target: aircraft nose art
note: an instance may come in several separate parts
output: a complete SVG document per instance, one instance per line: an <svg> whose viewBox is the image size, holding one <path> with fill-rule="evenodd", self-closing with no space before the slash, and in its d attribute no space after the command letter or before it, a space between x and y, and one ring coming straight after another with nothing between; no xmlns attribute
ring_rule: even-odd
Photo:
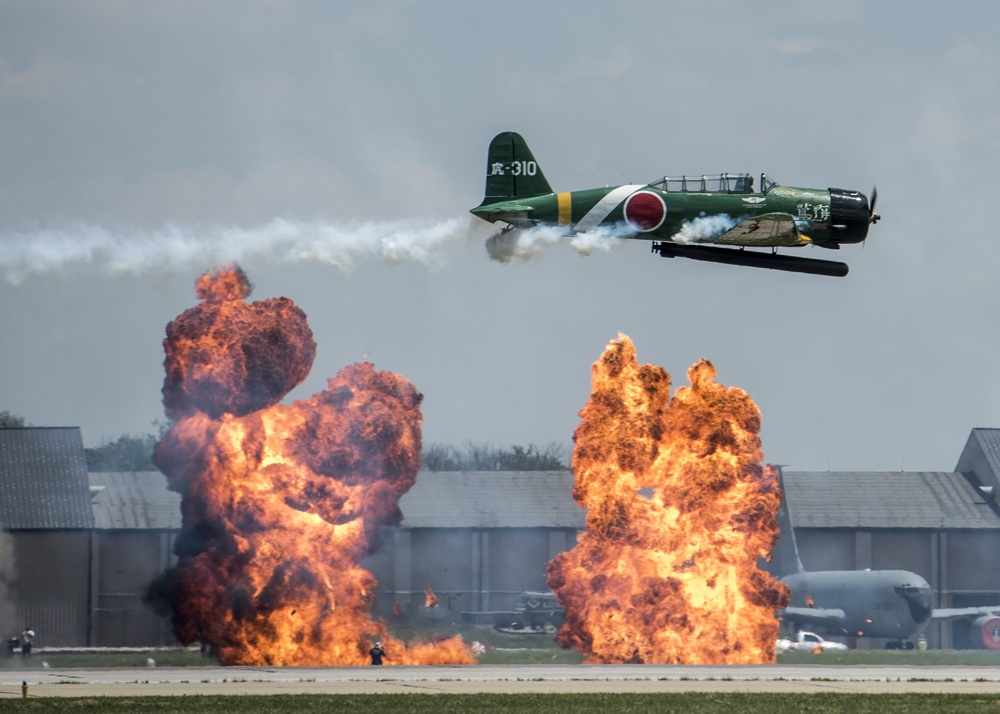
<svg viewBox="0 0 1000 714"><path fill-rule="evenodd" d="M665 219L667 212L666 204L660 196L653 192L640 190L629 196L624 205L624 215L627 222L638 231L645 232L654 231L662 225Z"/></svg>

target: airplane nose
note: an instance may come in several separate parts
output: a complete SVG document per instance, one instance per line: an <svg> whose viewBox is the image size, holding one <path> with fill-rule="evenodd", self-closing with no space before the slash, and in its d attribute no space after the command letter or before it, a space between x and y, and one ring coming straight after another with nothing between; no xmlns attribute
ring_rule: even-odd
<svg viewBox="0 0 1000 714"><path fill-rule="evenodd" d="M933 610L932 599L932 594L929 586L924 583L916 585L908 585L896 588L897 593L905 600L909 608L912 619L917 623L925 622L930 619Z"/></svg>
<svg viewBox="0 0 1000 714"><path fill-rule="evenodd" d="M834 240L838 243L860 243L866 238L871 219L868 199L862 192L830 188L831 209L830 222Z"/></svg>

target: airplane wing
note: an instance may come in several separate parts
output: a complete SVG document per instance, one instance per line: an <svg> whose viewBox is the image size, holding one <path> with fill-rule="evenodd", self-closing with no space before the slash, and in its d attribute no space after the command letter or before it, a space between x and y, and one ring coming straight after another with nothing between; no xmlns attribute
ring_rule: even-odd
<svg viewBox="0 0 1000 714"><path fill-rule="evenodd" d="M788 213L769 213L746 219L713 242L717 244L767 247L800 245L809 241L799 231L794 218Z"/></svg>
<svg viewBox="0 0 1000 714"><path fill-rule="evenodd" d="M842 630L845 617L844 611L839 608L819 608L797 607L788 607L778 613L778 617L783 620L799 626L803 626L815 629L827 629Z"/></svg>
<svg viewBox="0 0 1000 714"><path fill-rule="evenodd" d="M932 620L938 621L965 618L977 618L987 616L1000 616L1000 607L996 606L986 606L982 607L950 608L937 608L932 611Z"/></svg>

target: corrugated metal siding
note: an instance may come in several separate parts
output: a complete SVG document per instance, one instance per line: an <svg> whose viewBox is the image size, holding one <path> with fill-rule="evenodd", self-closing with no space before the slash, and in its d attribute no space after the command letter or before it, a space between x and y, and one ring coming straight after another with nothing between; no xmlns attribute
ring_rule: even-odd
<svg viewBox="0 0 1000 714"><path fill-rule="evenodd" d="M155 614L152 609L142 602L151 582L176 559L170 554L174 537L159 533L136 531L119 531L101 534L97 539L99 552L97 579L98 591L95 611L96 645L101 646L142 646L171 644L175 641L170 632L169 620Z"/></svg>
<svg viewBox="0 0 1000 714"><path fill-rule="evenodd" d="M0 429L0 528L7 530L34 529L89 529L93 527L93 514L91 510L85 456L79 427Z"/></svg>
<svg viewBox="0 0 1000 714"><path fill-rule="evenodd" d="M90 535L86 532L54 530L41 532L31 531L18 531L14 535L16 579L11 589L11 600L16 603L17 620L7 623L7 628L14 627L19 632L28 624L38 633L38 645L84 646L88 644L90 541Z"/></svg>
<svg viewBox="0 0 1000 714"><path fill-rule="evenodd" d="M515 529L511 530L494 530L490 532L490 542L488 568L491 594L490 605L492 610L512 610L520 601L520 593L524 591L547 591L546 568L549 558L549 540L547 531L537 529Z"/></svg>
<svg viewBox="0 0 1000 714"><path fill-rule="evenodd" d="M31 627L36 633L33 647L66 647L86 645L86 601L81 601L77 596L63 597L50 596L44 599L32 600L19 599L3 603L1 611L4 615L3 641L19 635L25 627Z"/></svg>
<svg viewBox="0 0 1000 714"><path fill-rule="evenodd" d="M888 570L893 569L906 570L917 573L930 581L932 577L931 546L932 534L927 531L915 531L911 530L897 531L881 530L871 532L871 561L870 568L874 570Z"/></svg>
<svg viewBox="0 0 1000 714"><path fill-rule="evenodd" d="M963 533L947 533L945 553L948 572L947 587L949 591L973 590L978 591L987 590L1000 592L1000 568L997 563L997 554L1000 550L1000 533L987 533L965 532Z"/></svg>
<svg viewBox="0 0 1000 714"><path fill-rule="evenodd" d="M411 569L412 608L417 609L424 604L423 587L428 584L438 597L441 607L448 609L449 602L457 620L460 611L473 609L473 593L477 588L478 579L474 576L473 559L478 555L474 553L472 531L465 529L440 529L422 529L412 532L411 551Z"/></svg>
<svg viewBox="0 0 1000 714"><path fill-rule="evenodd" d="M796 536L801 559L804 569L813 571L851 569L855 569L855 537L853 531L845 530L832 530L812 529L801 531L796 528Z"/></svg>

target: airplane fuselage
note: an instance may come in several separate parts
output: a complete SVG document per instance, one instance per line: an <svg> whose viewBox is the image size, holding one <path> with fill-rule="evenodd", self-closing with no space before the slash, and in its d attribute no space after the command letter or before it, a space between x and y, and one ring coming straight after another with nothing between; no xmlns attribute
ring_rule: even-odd
<svg viewBox="0 0 1000 714"><path fill-rule="evenodd" d="M870 223L867 197L858 192L835 189L819 189L773 186L766 193L666 190L656 185L628 185L591 189L503 201L479 206L471 212L490 221L501 220L522 229L542 225L556 225L573 232L588 232L602 228L622 227L627 237L688 243L708 243L729 244L722 236L747 219L773 214L792 216L798 231L788 231L760 240L735 240L730 244L772 246L819 245L835 247L842 243L856 243L865 240Z"/></svg>
<svg viewBox="0 0 1000 714"><path fill-rule="evenodd" d="M931 619L933 610L931 589L926 580L915 573L899 570L877 571L831 571L801 572L781 578L792 590L791 602L785 612L778 615L784 619L805 629L820 630L826 634L853 637L873 637L904 640L920 633ZM842 617L833 616L834 611L842 611Z"/></svg>

